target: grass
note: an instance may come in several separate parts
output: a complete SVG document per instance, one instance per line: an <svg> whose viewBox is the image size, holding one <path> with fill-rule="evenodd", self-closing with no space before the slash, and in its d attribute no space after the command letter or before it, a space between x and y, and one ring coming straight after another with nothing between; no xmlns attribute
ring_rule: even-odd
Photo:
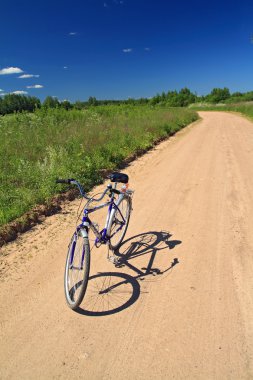
<svg viewBox="0 0 253 380"><path fill-rule="evenodd" d="M37 204L45 203L55 194L61 192L61 187L54 182L57 177L78 179L88 191L94 185L101 182L101 171L105 169L114 169L121 162L138 150L145 150L152 146L155 141L162 137L172 134L198 118L196 111L185 109L165 109L151 108L147 106L102 106L82 111L77 110L67 111L60 109L41 109L32 114L24 113L4 116L0 117L0 132L1 136L0 153L0 225L3 225L17 218Z"/></svg>
<svg viewBox="0 0 253 380"><path fill-rule="evenodd" d="M250 118L253 118L253 102L241 102L243 103L231 104L203 104L191 104L190 109L198 111L204 110L209 111L229 111L238 112Z"/></svg>

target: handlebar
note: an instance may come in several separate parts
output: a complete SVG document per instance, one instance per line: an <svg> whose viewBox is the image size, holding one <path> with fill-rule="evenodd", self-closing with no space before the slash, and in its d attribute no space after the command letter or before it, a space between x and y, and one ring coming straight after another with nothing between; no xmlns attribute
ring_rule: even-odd
<svg viewBox="0 0 253 380"><path fill-rule="evenodd" d="M122 192L114 188L113 189L111 184L107 186L107 187L99 198L88 197L85 192L82 186L77 180L73 179L56 179L56 183L72 185L76 185L77 186L82 197L89 201L94 201L98 202L102 200L106 194L106 193L110 192L111 196L113 193L118 195L122 194ZM133 191L131 190L127 190L127 192L126 192L128 195L133 194Z"/></svg>
<svg viewBox="0 0 253 380"><path fill-rule="evenodd" d="M97 198L88 197L85 192L82 186L77 180L73 179L56 179L56 183L66 184L70 184L75 185L77 186L81 195L81 196L90 201L90 200L99 202L100 201L103 199L107 192L111 190L110 188L106 188L101 197Z"/></svg>
<svg viewBox="0 0 253 380"><path fill-rule="evenodd" d="M74 179L56 179L56 183L69 184L71 184L72 181L74 181Z"/></svg>

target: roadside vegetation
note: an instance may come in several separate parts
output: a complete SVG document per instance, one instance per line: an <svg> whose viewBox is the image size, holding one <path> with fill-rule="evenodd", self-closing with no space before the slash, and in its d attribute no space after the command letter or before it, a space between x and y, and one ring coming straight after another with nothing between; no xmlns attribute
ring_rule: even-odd
<svg viewBox="0 0 253 380"><path fill-rule="evenodd" d="M55 184L56 177L79 179L87 191L94 185L101 182L103 172L108 169L113 170L124 160L137 152L147 150L158 140L172 134L198 118L197 112L183 108L165 108L145 106L117 105L109 106L94 106L84 110L67 110L61 107L54 108L46 107L38 108L32 113L24 112L10 115L0 116L0 131L1 135L0 148L0 225L3 225L17 218L37 204L45 203L55 194L61 192L61 187Z"/></svg>
<svg viewBox="0 0 253 380"><path fill-rule="evenodd" d="M139 151L145 151L157 140L173 133L198 118L196 110L221 110L238 112L253 118L253 91L245 93L236 92L231 94L228 88L214 88L208 95L202 96L192 93L188 88L184 88L179 91L171 91L161 93L149 99L145 98L121 100L97 100L93 95L86 101L77 101L73 104L67 100L61 101L54 97L48 96L42 103L38 98L14 94L10 94L0 97L0 206L0 225L4 225L31 209L34 205L46 202L61 189L55 185L55 177L75 177L81 181L87 190L97 183L101 181L101 173L116 168L123 160Z"/></svg>
<svg viewBox="0 0 253 380"><path fill-rule="evenodd" d="M253 102L244 102L246 103L228 104L211 104L213 105L207 104L194 104L190 106L190 109L198 111L225 111L236 112L241 113L241 114L253 119Z"/></svg>
<svg viewBox="0 0 253 380"><path fill-rule="evenodd" d="M137 99L129 98L125 100L99 100L92 96L86 101L77 100L74 104L67 100L60 101L55 97L47 96L42 103L39 98L14 94L9 94L4 96L0 96L0 115L4 115L24 111L33 112L40 108L53 109L58 108L68 110L82 110L101 106L112 105L116 106L129 105L145 105L153 107L186 107L192 105L199 107L218 105L227 105L253 101L253 91L244 93L238 92L230 93L229 88L215 88L208 94L204 96L199 96L195 93L191 92L188 88L184 88L179 91L173 91L163 92L154 96L151 98L141 98Z"/></svg>

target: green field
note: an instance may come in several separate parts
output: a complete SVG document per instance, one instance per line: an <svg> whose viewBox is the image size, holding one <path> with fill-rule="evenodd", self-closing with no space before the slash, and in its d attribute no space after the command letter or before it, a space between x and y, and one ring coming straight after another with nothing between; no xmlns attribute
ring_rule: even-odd
<svg viewBox="0 0 253 380"><path fill-rule="evenodd" d="M215 105L209 104L192 104L189 108L193 110L199 111L203 110L210 111L227 111L238 112L242 114L251 118L253 118L253 102L240 102L242 103L232 104L219 104Z"/></svg>
<svg viewBox="0 0 253 380"><path fill-rule="evenodd" d="M33 113L23 113L8 115L0 117L0 131L1 135L0 150L0 226L20 216L37 204L47 201L54 194L59 193L61 188L55 184L56 177L79 179L87 191L94 185L101 182L101 170L116 168L123 160L139 150L144 150L152 146L154 142L160 138L172 134L198 118L196 111L180 108L162 109L145 106L102 106L86 110L40 109Z"/></svg>

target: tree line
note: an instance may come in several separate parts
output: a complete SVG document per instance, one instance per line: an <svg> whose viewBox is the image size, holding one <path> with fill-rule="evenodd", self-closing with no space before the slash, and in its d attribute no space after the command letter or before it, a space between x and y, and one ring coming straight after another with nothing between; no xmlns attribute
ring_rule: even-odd
<svg viewBox="0 0 253 380"><path fill-rule="evenodd" d="M0 97L0 115L2 115L24 111L33 112L38 108L62 108L68 110L75 108L76 109L83 109L92 106L107 105L128 104L135 105L148 104L152 106L160 105L164 105L172 107L186 107L191 104L196 103L209 103L213 104L222 103L237 103L245 101L253 101L253 91L244 93L238 92L230 93L230 89L226 88L214 88L211 93L205 96L199 96L195 93L192 93L189 88L184 88L179 91L169 91L158 94L151 98L138 98L140 99L129 98L125 100L99 100L92 96L86 101L81 101L79 100L74 103L69 102L68 100L60 101L55 97L49 96L46 97L43 103L38 98L29 96L13 94L8 94L3 97Z"/></svg>
<svg viewBox="0 0 253 380"><path fill-rule="evenodd" d="M248 92L244 93L238 92L230 93L230 89L226 88L214 88L210 93L205 96L199 96L193 93L187 88L182 88L179 92L175 91L170 91L166 93L158 94L154 97L150 99L150 104L165 104L172 107L184 107L194 103L208 103L213 104L226 103L236 103L248 101L253 101L253 91Z"/></svg>

